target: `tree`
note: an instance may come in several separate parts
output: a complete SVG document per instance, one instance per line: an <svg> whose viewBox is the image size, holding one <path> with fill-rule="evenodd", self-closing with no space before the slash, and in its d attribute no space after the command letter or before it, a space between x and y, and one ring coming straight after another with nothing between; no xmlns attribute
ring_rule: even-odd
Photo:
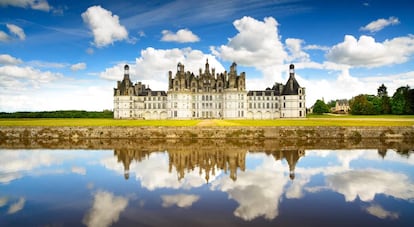
<svg viewBox="0 0 414 227"><path fill-rule="evenodd" d="M313 113L319 114L328 113L329 113L329 108L325 103L324 101L318 99L315 103L313 107Z"/></svg>
<svg viewBox="0 0 414 227"><path fill-rule="evenodd" d="M334 100L332 100L328 102L327 105L329 108L332 108L336 106L336 101Z"/></svg>
<svg viewBox="0 0 414 227"><path fill-rule="evenodd" d="M411 112L409 96L409 86L405 86L407 87L401 87L396 90L391 100L391 110L393 114L397 114L400 115L404 114L408 114Z"/></svg>
<svg viewBox="0 0 414 227"><path fill-rule="evenodd" d="M391 112L391 107L390 98L389 98L386 86L383 84L378 88L377 92L378 91L377 95L380 99L380 104L379 102L380 108L379 114L390 114Z"/></svg>
<svg viewBox="0 0 414 227"><path fill-rule="evenodd" d="M388 96L387 89L385 85L383 84L376 90L378 91L377 96L381 98L381 97L386 96Z"/></svg>
<svg viewBox="0 0 414 227"><path fill-rule="evenodd" d="M356 115L372 115L376 113L376 110L373 104L374 103L369 102L367 98L368 95L365 95L361 94L351 99L350 104L351 114Z"/></svg>

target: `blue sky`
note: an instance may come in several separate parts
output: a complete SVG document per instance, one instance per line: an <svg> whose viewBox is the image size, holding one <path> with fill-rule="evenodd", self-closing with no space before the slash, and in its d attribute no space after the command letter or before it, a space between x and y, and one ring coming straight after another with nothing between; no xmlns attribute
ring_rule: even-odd
<svg viewBox="0 0 414 227"><path fill-rule="evenodd" d="M372 0L336 1L285 0L273 1L189 1L185 0L171 1L69 1L47 0L0 0L0 112L75 109L100 110L113 108L113 88L123 76L123 64L130 64L133 82L142 81L154 90L167 90L167 74L169 70L174 72L178 62L184 63L187 70L198 72L208 57L211 67L216 67L216 72L226 71L234 60L238 64L238 72L246 71L247 76L247 89L264 89L271 86L276 82L286 83L288 64L295 63L297 80L307 89L307 107L312 106L316 100L323 98L327 101L334 99L351 98L361 93L376 94L376 89L383 83L387 86L389 95L393 94L396 88L408 85L414 88L414 17L410 1L376 1Z"/></svg>

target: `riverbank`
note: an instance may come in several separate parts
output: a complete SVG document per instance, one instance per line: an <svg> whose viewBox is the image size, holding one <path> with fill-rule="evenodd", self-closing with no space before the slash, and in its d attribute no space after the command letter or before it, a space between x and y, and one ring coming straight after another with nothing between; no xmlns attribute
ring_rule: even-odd
<svg viewBox="0 0 414 227"><path fill-rule="evenodd" d="M108 127L104 126L90 127L74 127L18 126L0 126L0 140L17 139L57 139L66 140L70 139L74 140L79 139L175 139L183 138L196 139L279 139L292 139L296 138L307 139L322 139L327 138L331 139L354 140L358 140L367 138L410 140L414 139L414 126L370 126L358 127L352 126L348 127L332 126L282 126L278 127L270 126L263 127L257 126L231 126L226 127L214 126L187 127L161 126L123 127Z"/></svg>
<svg viewBox="0 0 414 227"><path fill-rule="evenodd" d="M40 118L34 119L21 118L17 119L0 119L0 126L20 126L29 127L36 126L47 127L51 126L58 127L99 127L103 126L112 127L191 127L195 126L200 127L232 127L236 126L251 127L268 127L291 126L333 126L338 127L383 126L414 126L414 115L400 116L392 115L370 116L348 116L313 115L306 118L267 120L235 120L213 119L199 120L201 119L187 120L144 120L140 119L132 120L99 119L83 118L64 118L44 119Z"/></svg>

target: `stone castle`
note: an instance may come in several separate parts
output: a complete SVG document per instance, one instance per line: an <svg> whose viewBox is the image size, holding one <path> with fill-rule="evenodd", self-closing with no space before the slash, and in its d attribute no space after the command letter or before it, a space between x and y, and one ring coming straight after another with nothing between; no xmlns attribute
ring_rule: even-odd
<svg viewBox="0 0 414 227"><path fill-rule="evenodd" d="M190 71L185 72L184 64L178 63L175 77L169 70L168 79L168 91L153 91L140 82L133 84L130 79L128 64L124 68L124 77L122 81L118 81L117 86L114 90L114 119L120 119L267 119L290 118L301 118L306 117L305 88L300 86L295 78L294 65L289 65L289 78L286 84L276 83L270 88L254 91L246 91L246 76L244 72L238 74L236 63L231 64L229 72L216 73L214 67L211 70L207 59L204 70L200 69L197 75Z"/></svg>

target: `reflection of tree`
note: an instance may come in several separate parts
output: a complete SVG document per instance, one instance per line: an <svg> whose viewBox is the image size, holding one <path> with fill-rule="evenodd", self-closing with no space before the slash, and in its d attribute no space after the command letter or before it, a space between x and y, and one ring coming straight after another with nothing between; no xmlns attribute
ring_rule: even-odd
<svg viewBox="0 0 414 227"><path fill-rule="evenodd" d="M205 179L208 183L210 177L215 175L217 170L221 170L229 174L230 178L235 181L237 178L237 170L245 171L245 163L247 150L239 147L231 146L219 146L215 143L204 146L200 146L196 144L186 144L186 146L168 149L169 165L169 173L175 168L179 181L185 177L185 173L193 171L197 168L199 168L199 175L205 174ZM141 162L145 158L153 151L143 150L123 149L121 150L115 150L114 154L117 158L117 162L122 162L124 167L124 173L125 179L129 179L129 172L130 166L133 161ZM277 160L286 160L289 166L290 178L293 180L295 176L294 170L297 162L305 153L303 149L290 149L288 150L280 150L266 151L265 153L273 156ZM257 151L248 151L254 153Z"/></svg>

